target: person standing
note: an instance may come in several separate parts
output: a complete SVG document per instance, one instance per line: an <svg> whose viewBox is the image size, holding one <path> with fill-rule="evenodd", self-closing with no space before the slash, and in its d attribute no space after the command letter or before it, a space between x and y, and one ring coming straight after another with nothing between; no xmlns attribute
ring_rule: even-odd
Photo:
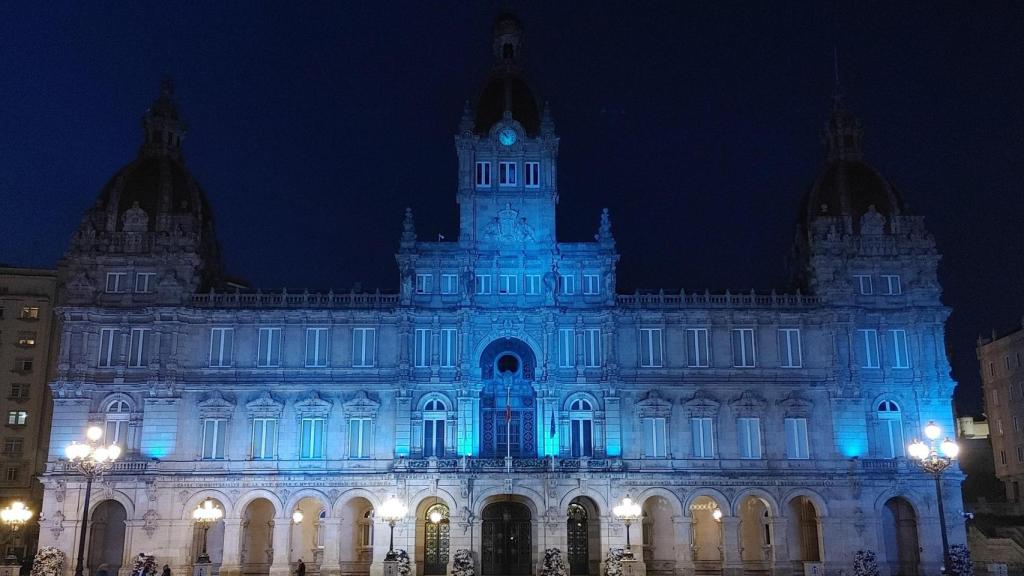
<svg viewBox="0 0 1024 576"><path fill-rule="evenodd" d="M169 567L169 565L165 564L162 569L161 576L171 576L171 571Z"/></svg>
<svg viewBox="0 0 1024 576"><path fill-rule="evenodd" d="M301 557L298 561L297 570L297 575L295 576L305 576L306 570L305 564L304 563Z"/></svg>

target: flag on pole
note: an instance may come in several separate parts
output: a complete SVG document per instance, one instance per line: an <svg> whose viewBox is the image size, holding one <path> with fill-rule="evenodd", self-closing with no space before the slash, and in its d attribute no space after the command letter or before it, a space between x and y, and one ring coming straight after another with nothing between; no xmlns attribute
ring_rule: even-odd
<svg viewBox="0 0 1024 576"><path fill-rule="evenodd" d="M512 412L510 402L510 387L507 387L507 392L505 412L505 423L509 423L512 417Z"/></svg>
<svg viewBox="0 0 1024 576"><path fill-rule="evenodd" d="M554 407L552 407L549 432L549 437L554 438L556 434L556 429L555 414Z"/></svg>

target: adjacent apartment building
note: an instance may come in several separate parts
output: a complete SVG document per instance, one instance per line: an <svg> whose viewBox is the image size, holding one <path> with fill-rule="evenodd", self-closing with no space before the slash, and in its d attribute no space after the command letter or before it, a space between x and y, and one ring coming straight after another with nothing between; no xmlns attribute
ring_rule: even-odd
<svg viewBox="0 0 1024 576"><path fill-rule="evenodd" d="M17 500L24 501L35 513L41 509L42 487L36 478L45 465L49 430L49 406L47 386L47 362L51 341L56 275L54 270L0 267L0 411L4 423L0 453L0 509ZM33 521L18 538L3 540L3 556L12 551L20 558L27 551L33 550L38 531Z"/></svg>
<svg viewBox="0 0 1024 576"><path fill-rule="evenodd" d="M979 339L977 353L980 362L984 399L990 424L990 432L997 477L1005 483L1008 502L1021 502L1024 479L1024 321L1022 326L1010 333L1002 336L995 334L989 339Z"/></svg>

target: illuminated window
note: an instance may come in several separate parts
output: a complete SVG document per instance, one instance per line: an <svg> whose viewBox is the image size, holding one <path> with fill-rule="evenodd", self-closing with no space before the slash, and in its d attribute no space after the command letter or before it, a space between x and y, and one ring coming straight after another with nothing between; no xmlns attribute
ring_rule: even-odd
<svg viewBox="0 0 1024 576"><path fill-rule="evenodd" d="M802 356L800 334L800 329L783 328L778 331L779 346L780 366L786 368L797 368L802 366Z"/></svg>
<svg viewBox="0 0 1024 576"><path fill-rule="evenodd" d="M807 420L804 418L785 418L785 425L786 449L787 458L792 459L805 459L809 458L809 450L807 430Z"/></svg>
<svg viewBox="0 0 1024 576"><path fill-rule="evenodd" d="M36 344L36 332L18 332L17 341L17 345L23 347L34 347Z"/></svg>
<svg viewBox="0 0 1024 576"><path fill-rule="evenodd" d="M455 274L443 274L441 277L441 294L454 294L458 293L458 276Z"/></svg>
<svg viewBox="0 0 1024 576"><path fill-rule="evenodd" d="M738 429L738 445L740 458L745 459L761 459L761 447L760 424L759 418L744 417L737 419Z"/></svg>
<svg viewBox="0 0 1024 576"><path fill-rule="evenodd" d="M878 426L878 437L879 455L883 458L895 458L904 456L902 420L900 408L895 402L886 400L879 403L876 410Z"/></svg>
<svg viewBox="0 0 1024 576"><path fill-rule="evenodd" d="M572 329L560 329L559 332L558 351L559 349L558 359L559 367L564 368L569 368L575 366L575 331Z"/></svg>
<svg viewBox="0 0 1024 576"><path fill-rule="evenodd" d="M215 418L206 418L203 422L203 442L202 459L207 460L213 460L224 459L225 455L226 420Z"/></svg>
<svg viewBox="0 0 1024 576"><path fill-rule="evenodd" d="M560 289L561 294L566 295L574 295L576 292L576 280L575 276L569 275L561 275L559 279Z"/></svg>
<svg viewBox="0 0 1024 576"><path fill-rule="evenodd" d="M416 292L419 294L427 294L432 292L432 274L416 274Z"/></svg>
<svg viewBox="0 0 1024 576"><path fill-rule="evenodd" d="M892 368L910 368L908 350L907 335L905 330L900 329L898 330L891 330L893 348L892 351Z"/></svg>
<svg viewBox="0 0 1024 576"><path fill-rule="evenodd" d="M687 358L687 367L709 367L709 353L708 330L705 328L694 328L686 330Z"/></svg>
<svg viewBox="0 0 1024 576"><path fill-rule="evenodd" d="M305 366L310 367L326 367L328 354L328 328L306 328L306 343Z"/></svg>
<svg viewBox="0 0 1024 576"><path fill-rule="evenodd" d="M691 419L691 426L693 453L693 458L709 459L714 457L713 422L712 418L708 417L695 417Z"/></svg>
<svg viewBox="0 0 1024 576"><path fill-rule="evenodd" d="M644 456L648 458L663 458L667 456L666 433L666 419L662 417L643 418L644 444Z"/></svg>
<svg viewBox="0 0 1024 576"><path fill-rule="evenodd" d="M22 307L19 318L25 320L35 320L39 318L39 307Z"/></svg>
<svg viewBox="0 0 1024 576"><path fill-rule="evenodd" d="M440 366L443 368L450 368L455 366L457 356L456 349L457 338L456 340L457 331L453 328L442 328L440 334Z"/></svg>
<svg viewBox="0 0 1024 576"><path fill-rule="evenodd" d="M854 277L857 282L859 294L864 295L869 295L873 294L873 290L872 277L869 275L855 275Z"/></svg>
<svg viewBox="0 0 1024 576"><path fill-rule="evenodd" d="M524 162L525 184L526 188L536 188L540 186L540 179L539 170L540 162Z"/></svg>
<svg viewBox="0 0 1024 576"><path fill-rule="evenodd" d="M756 366L756 361L754 337L754 330L746 328L732 330L733 364L734 367L750 368Z"/></svg>
<svg viewBox="0 0 1024 576"><path fill-rule="evenodd" d="M324 430L325 420L322 418L302 418L300 428L300 459L321 459L324 455Z"/></svg>
<svg viewBox="0 0 1024 576"><path fill-rule="evenodd" d="M149 293L153 291L155 287L155 273L151 272L135 273L135 293Z"/></svg>
<svg viewBox="0 0 1024 576"><path fill-rule="evenodd" d="M659 328L641 328L639 332L640 342L640 366L645 368L656 367L660 367L663 365L662 344L662 330Z"/></svg>
<svg viewBox="0 0 1024 576"><path fill-rule="evenodd" d="M8 417L7 424L14 426L24 426L27 422L27 412L25 411L13 410L8 412Z"/></svg>
<svg viewBox="0 0 1024 576"><path fill-rule="evenodd" d="M477 162L475 172L475 181L476 187L489 187L491 184L491 164L488 162Z"/></svg>
<svg viewBox="0 0 1024 576"><path fill-rule="evenodd" d="M570 404L570 451L572 457L593 457L593 408L590 402L584 399L577 399Z"/></svg>
<svg viewBox="0 0 1024 576"><path fill-rule="evenodd" d="M601 333L600 329L588 329L583 330L584 360L584 366L590 368L600 367L602 358L601 347Z"/></svg>
<svg viewBox="0 0 1024 576"><path fill-rule="evenodd" d="M112 328L101 328L100 332L99 353L97 366L107 368L112 367L116 359L115 355L116 331Z"/></svg>
<svg viewBox="0 0 1024 576"><path fill-rule="evenodd" d="M517 294L518 290L517 275L501 275L499 278L499 294L508 294L512 295Z"/></svg>
<svg viewBox="0 0 1024 576"><path fill-rule="evenodd" d="M442 400L431 400L426 403L423 412L423 457L445 457L445 436L447 407Z"/></svg>
<svg viewBox="0 0 1024 576"><path fill-rule="evenodd" d="M353 331L353 367L373 367L375 363L376 328L355 328Z"/></svg>
<svg viewBox="0 0 1024 576"><path fill-rule="evenodd" d="M586 274L583 278L583 287L585 295L596 295L600 293L600 279L599 275L593 274Z"/></svg>
<svg viewBox="0 0 1024 576"><path fill-rule="evenodd" d="M883 295L898 295L902 294L900 275L881 275Z"/></svg>
<svg viewBox="0 0 1024 576"><path fill-rule="evenodd" d="M278 423L277 419L271 418L253 418L253 430L251 444L251 457L255 460L263 460L275 458L276 438Z"/></svg>
<svg viewBox="0 0 1024 576"><path fill-rule="evenodd" d="M274 367L279 366L280 362L281 332L281 328L260 328L258 338L258 350L257 367Z"/></svg>
<svg viewBox="0 0 1024 576"><path fill-rule="evenodd" d="M128 291L127 278L127 272L108 272L106 275L106 293L118 293Z"/></svg>
<svg viewBox="0 0 1024 576"><path fill-rule="evenodd" d="M128 363L128 367L133 368L145 367L148 363L148 329L140 328L132 328L130 335L130 343Z"/></svg>
<svg viewBox="0 0 1024 576"><path fill-rule="evenodd" d="M429 367L430 359L430 330L418 328L414 332L414 367Z"/></svg>
<svg viewBox="0 0 1024 576"><path fill-rule="evenodd" d="M476 294L481 295L491 294L492 290L492 278L490 275L482 274L478 274L476 277Z"/></svg>
<svg viewBox="0 0 1024 576"><path fill-rule="evenodd" d="M858 331L858 336L860 340L860 364L862 368L879 368L878 334L876 330L872 329L862 329Z"/></svg>
<svg viewBox="0 0 1024 576"><path fill-rule="evenodd" d="M233 328L211 328L211 338L209 364L210 367L230 367L232 363Z"/></svg>
<svg viewBox="0 0 1024 576"><path fill-rule="evenodd" d="M105 443L117 444L123 448L127 443L127 435L130 416L129 407L126 401L120 400L114 400L108 404L105 415L105 423L103 441Z"/></svg>
<svg viewBox="0 0 1024 576"><path fill-rule="evenodd" d="M539 295L541 290L541 275L525 275L526 295Z"/></svg>
<svg viewBox="0 0 1024 576"><path fill-rule="evenodd" d="M517 164L514 162L503 162L499 162L499 185L504 186L513 186L518 183L517 174Z"/></svg>
<svg viewBox="0 0 1024 576"><path fill-rule="evenodd" d="M365 459L370 457L371 439L371 418L349 418L349 458L356 459Z"/></svg>

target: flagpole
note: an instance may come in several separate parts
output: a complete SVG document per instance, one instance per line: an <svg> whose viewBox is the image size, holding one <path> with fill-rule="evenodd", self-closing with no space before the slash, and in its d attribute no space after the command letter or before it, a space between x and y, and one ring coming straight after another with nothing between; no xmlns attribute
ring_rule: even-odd
<svg viewBox="0 0 1024 576"><path fill-rule="evenodd" d="M510 392L510 384L506 382L506 390L507 394L506 399L506 445L507 451L506 458L510 459L511 455L510 454L511 439L510 432L511 415Z"/></svg>

